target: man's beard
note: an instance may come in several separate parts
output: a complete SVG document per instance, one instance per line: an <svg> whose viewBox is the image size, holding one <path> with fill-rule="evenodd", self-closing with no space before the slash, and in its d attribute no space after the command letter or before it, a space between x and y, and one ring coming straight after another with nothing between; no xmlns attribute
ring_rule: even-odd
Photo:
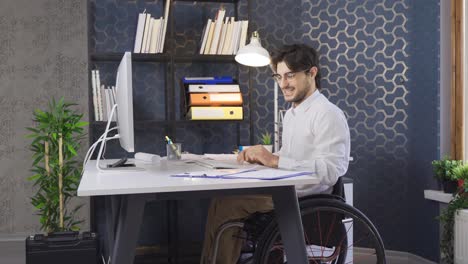
<svg viewBox="0 0 468 264"><path fill-rule="evenodd" d="M306 95L307 95L307 90L305 89L300 91L295 88L297 87L293 87L289 86L288 87L284 89L285 90L293 89L293 90L295 93L291 99L286 99L286 96L285 99L286 101L292 103L300 103L304 100ZM284 95L284 91L283 91L283 95Z"/></svg>

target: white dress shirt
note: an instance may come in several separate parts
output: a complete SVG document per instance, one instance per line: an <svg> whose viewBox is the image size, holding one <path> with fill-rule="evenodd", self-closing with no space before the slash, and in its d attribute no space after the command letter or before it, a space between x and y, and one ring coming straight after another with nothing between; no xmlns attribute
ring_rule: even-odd
<svg viewBox="0 0 468 264"><path fill-rule="evenodd" d="M282 169L311 171L316 173L320 180L320 185L306 185L296 186L296 190L299 197L316 193L331 193L332 187L335 184L339 177L344 175L348 168L350 152L350 133L346 118L343 112L336 106L328 101L329 100L317 90L296 107L291 107L286 113L283 121L282 144L280 151L275 154L279 156L278 168Z"/></svg>

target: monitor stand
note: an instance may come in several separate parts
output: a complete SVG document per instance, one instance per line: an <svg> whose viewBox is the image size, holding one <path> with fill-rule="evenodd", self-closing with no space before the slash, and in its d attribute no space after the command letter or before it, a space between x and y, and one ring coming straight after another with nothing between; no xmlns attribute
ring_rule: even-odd
<svg viewBox="0 0 468 264"><path fill-rule="evenodd" d="M110 138L108 137L108 133L110 130L110 125L117 106L117 104L115 104L112 108L111 114L109 115L105 130L103 134L103 138L101 142L96 162L96 166L97 170L101 173L105 173L128 172L138 172L145 171L145 169L140 167L132 166L101 166L100 162L104 147L106 141L113 139L118 139L119 135L118 134Z"/></svg>

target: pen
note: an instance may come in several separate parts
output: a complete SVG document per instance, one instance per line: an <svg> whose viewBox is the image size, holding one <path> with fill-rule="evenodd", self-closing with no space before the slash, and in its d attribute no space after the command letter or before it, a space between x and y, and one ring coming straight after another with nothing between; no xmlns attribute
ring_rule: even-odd
<svg viewBox="0 0 468 264"><path fill-rule="evenodd" d="M179 150L177 149L176 145L174 145L171 139L167 136L165 136L165 139L166 141L170 146L173 151L179 160L181 158L181 154Z"/></svg>

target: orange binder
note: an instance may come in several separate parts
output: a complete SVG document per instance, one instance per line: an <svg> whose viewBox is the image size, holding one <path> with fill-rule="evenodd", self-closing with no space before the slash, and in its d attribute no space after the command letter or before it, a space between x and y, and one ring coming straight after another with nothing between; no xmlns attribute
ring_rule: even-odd
<svg viewBox="0 0 468 264"><path fill-rule="evenodd" d="M197 106L222 106L220 105L233 106L242 105L243 102L241 93L190 93L190 105Z"/></svg>

